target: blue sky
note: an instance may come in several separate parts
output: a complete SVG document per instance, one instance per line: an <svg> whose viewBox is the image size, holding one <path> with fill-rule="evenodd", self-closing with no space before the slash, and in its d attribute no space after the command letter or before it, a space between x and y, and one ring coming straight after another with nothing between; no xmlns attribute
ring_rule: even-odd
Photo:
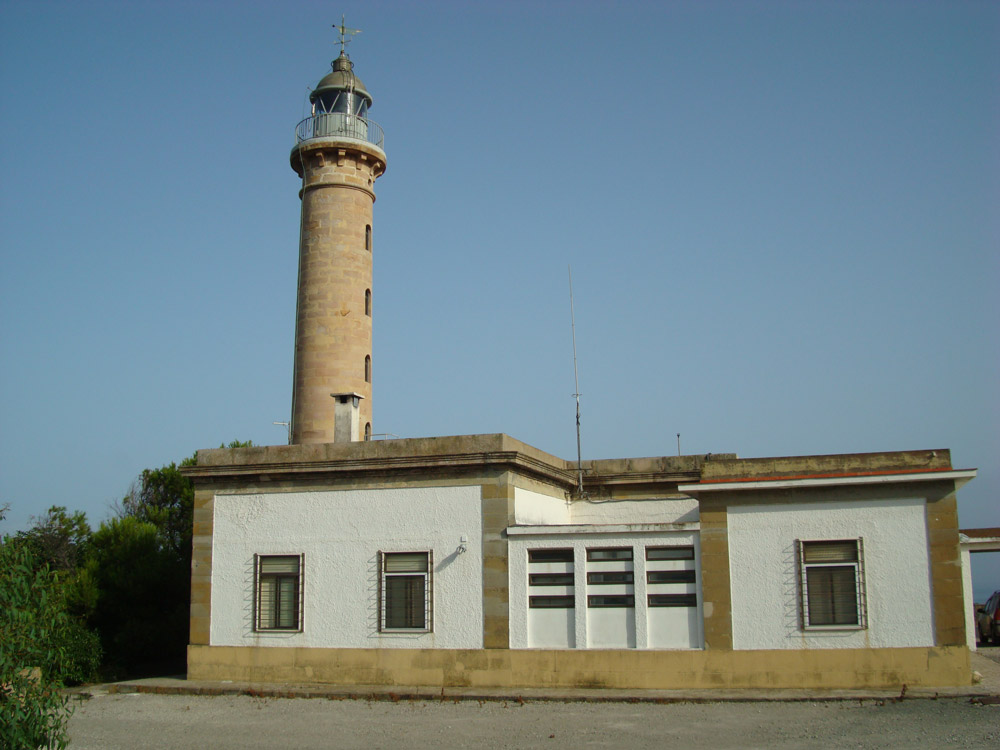
<svg viewBox="0 0 1000 750"><path fill-rule="evenodd" d="M979 468L979 476L959 494L962 526L1000 526L1000 293L1000 5L993 2L515 2L493 3L1 2L0 13L0 501L12 508L0 531L21 528L53 503L84 510L95 525L140 472L235 438L280 444L290 406L299 202L287 155L310 88L329 68L339 14L364 32L348 47L386 134L388 169L376 186L374 305L374 429L405 437L502 431L566 459L576 456L567 266L573 264L585 458L675 454L678 431L684 453L731 452L751 456L951 448L955 468ZM974 557L977 598L1000 586L1000 563L995 554Z"/></svg>

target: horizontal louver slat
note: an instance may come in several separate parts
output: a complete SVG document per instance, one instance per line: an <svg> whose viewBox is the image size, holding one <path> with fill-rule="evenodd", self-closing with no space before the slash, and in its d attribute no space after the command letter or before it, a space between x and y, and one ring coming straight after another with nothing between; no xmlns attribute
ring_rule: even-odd
<svg viewBox="0 0 1000 750"><path fill-rule="evenodd" d="M298 574L299 560L298 556L265 556L260 558L259 569L259 573L263 575L270 574Z"/></svg>
<svg viewBox="0 0 1000 750"><path fill-rule="evenodd" d="M385 559L385 573L396 573L427 572L428 566L428 556L426 552L419 553L396 553L386 554Z"/></svg>
<svg viewBox="0 0 1000 750"><path fill-rule="evenodd" d="M816 564L846 562L857 562L857 543L853 540L847 541L823 542L803 542L804 563L809 564Z"/></svg>

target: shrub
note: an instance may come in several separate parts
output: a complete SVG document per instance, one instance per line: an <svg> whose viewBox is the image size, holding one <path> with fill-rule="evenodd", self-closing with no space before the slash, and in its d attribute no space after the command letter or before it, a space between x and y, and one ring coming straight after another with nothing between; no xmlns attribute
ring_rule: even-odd
<svg viewBox="0 0 1000 750"><path fill-rule="evenodd" d="M20 750L28 748L63 748L67 745L66 722L69 716L68 700L59 692L62 686L60 677L65 664L66 649L62 643L72 622L65 610L65 597L59 577L45 565L39 565L29 546L8 537L0 540L0 747Z"/></svg>
<svg viewBox="0 0 1000 750"><path fill-rule="evenodd" d="M72 619L61 633L57 647L63 651L63 659L60 678L65 685L75 685L94 681L97 679L103 653L99 636L79 622Z"/></svg>

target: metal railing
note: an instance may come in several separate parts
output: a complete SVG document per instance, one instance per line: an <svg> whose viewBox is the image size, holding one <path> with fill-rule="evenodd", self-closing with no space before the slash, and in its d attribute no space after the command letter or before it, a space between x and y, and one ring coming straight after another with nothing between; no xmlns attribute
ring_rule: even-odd
<svg viewBox="0 0 1000 750"><path fill-rule="evenodd" d="M384 148L384 136L381 126L371 120L355 115L334 112L314 115L301 121L295 129L296 144L315 138L332 137L343 137L352 138L372 143L380 149Z"/></svg>

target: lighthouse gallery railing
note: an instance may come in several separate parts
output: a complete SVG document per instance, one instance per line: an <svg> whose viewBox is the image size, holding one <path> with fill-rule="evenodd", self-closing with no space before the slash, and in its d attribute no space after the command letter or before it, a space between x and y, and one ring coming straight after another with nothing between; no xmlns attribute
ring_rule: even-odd
<svg viewBox="0 0 1000 750"><path fill-rule="evenodd" d="M296 144L315 138L332 137L347 137L369 142L382 149L384 142L384 136L381 126L370 120L356 115L334 112L314 115L301 121L295 129Z"/></svg>

